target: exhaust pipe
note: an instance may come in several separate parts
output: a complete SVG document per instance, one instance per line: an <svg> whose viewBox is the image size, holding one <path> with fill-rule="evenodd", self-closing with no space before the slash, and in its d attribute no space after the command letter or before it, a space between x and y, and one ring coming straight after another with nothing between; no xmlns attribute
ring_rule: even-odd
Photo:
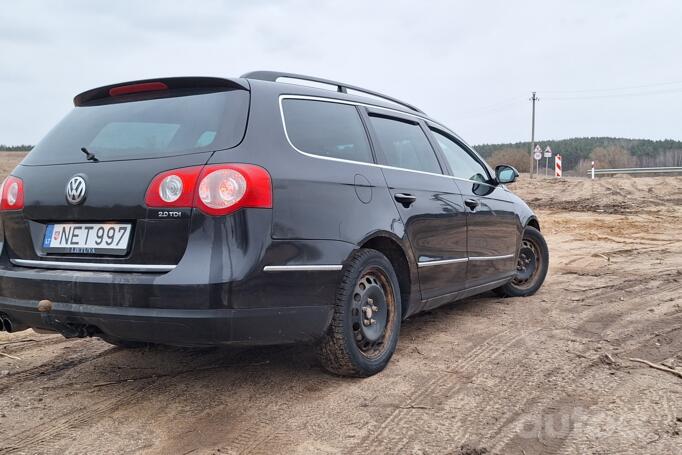
<svg viewBox="0 0 682 455"><path fill-rule="evenodd" d="M22 331L28 329L29 327L25 325L19 323L15 323L10 320L8 316L4 316L0 318L0 331L5 331L11 333Z"/></svg>
<svg viewBox="0 0 682 455"><path fill-rule="evenodd" d="M11 321L7 318L2 318L2 322L3 330L7 332L12 333L12 325Z"/></svg>

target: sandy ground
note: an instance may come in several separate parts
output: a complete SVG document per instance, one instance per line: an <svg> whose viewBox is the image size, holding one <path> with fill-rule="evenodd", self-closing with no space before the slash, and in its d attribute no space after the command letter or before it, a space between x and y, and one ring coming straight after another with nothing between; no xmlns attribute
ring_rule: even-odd
<svg viewBox="0 0 682 455"><path fill-rule="evenodd" d="M396 355L384 373L362 380L334 377L321 370L308 346L203 350L160 347L133 351L114 348L96 339L71 340L28 332L0 335L0 352L17 358L0 357L0 453L141 453L156 454L318 453L587 454L682 453L682 378L629 360L635 357L682 368L682 177L614 178L592 181L580 179L521 181L513 187L537 209L551 252L551 269L545 286L533 298L501 299L489 294L453 304L405 321Z"/></svg>
<svg viewBox="0 0 682 455"><path fill-rule="evenodd" d="M16 167L26 154L21 152L0 152L0 178L3 178L8 174Z"/></svg>

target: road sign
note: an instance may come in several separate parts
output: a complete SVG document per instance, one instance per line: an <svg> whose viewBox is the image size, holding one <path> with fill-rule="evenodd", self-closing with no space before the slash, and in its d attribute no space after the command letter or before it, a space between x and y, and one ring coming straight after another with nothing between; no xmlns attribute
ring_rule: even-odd
<svg viewBox="0 0 682 455"><path fill-rule="evenodd" d="M539 161L542 157L542 150L540 146L538 145L537 144L534 150L534 159Z"/></svg>
<svg viewBox="0 0 682 455"><path fill-rule="evenodd" d="M548 145L545 149L544 153L545 161L545 176L549 175L548 174L549 162L549 158L553 157L552 156L552 152L550 147Z"/></svg>

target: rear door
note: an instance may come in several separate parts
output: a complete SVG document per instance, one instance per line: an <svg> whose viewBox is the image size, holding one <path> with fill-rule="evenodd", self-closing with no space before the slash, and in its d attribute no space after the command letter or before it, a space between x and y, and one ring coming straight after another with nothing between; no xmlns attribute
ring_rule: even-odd
<svg viewBox="0 0 682 455"><path fill-rule="evenodd" d="M422 300L427 300L461 290L465 286L466 260L466 216L463 200L451 178L444 175L438 158L428 139L422 123L413 117L396 114L387 115L384 110L368 110L366 118L381 162L384 166L382 169L390 192L401 217L414 254L417 259Z"/></svg>
<svg viewBox="0 0 682 455"><path fill-rule="evenodd" d="M457 177L456 184L463 197L467 216L467 249L469 261L467 275L467 287L473 287L509 277L515 272L516 254L519 243L519 224L513 200L504 185L494 185L489 171L472 150L448 132L433 126L431 132L453 176Z"/></svg>
<svg viewBox="0 0 682 455"><path fill-rule="evenodd" d="M161 172L179 168L205 165L214 150L233 147L240 142L245 132L250 96L246 88L227 80L222 81L223 86L203 87L199 80L167 79L157 83L167 89L135 93L142 84L123 86L124 90L100 89L86 93L90 98L77 106L30 152L13 174L23 180L25 198L23 211L2 213L9 257L19 264L27 260L148 264L176 264L184 253L189 236L191 208L161 210L145 207L145 195L152 179ZM99 92L103 96L91 98Z"/></svg>

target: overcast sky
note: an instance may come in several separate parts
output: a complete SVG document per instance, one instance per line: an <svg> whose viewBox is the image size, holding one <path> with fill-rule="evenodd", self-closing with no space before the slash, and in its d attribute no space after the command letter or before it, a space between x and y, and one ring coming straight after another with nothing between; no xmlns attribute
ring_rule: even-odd
<svg viewBox="0 0 682 455"><path fill-rule="evenodd" d="M678 1L424 1L329 1L125 0L109 1L83 0L21 1L3 1L0 10L0 144L36 143L72 106L72 96L87 89L115 82L163 76L202 75L233 77L255 69L272 69L316 75L374 89L415 104L459 133L471 144L530 140L530 92L538 91L536 136L543 139L583 136L610 136L682 139L682 2Z"/></svg>

